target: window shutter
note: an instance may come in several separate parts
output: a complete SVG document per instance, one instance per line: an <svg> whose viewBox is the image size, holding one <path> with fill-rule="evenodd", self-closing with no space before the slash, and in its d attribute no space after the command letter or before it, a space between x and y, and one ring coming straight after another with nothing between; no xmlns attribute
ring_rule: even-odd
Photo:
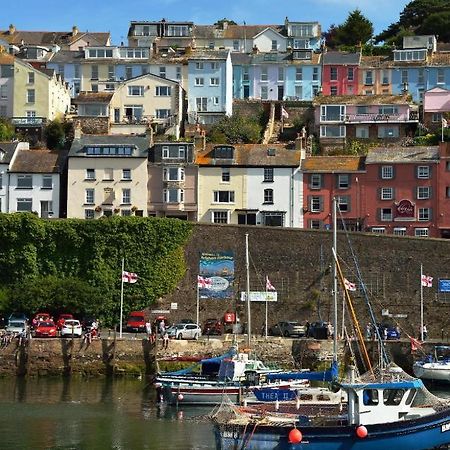
<svg viewBox="0 0 450 450"><path fill-rule="evenodd" d="M432 221L433 219L433 208L429 208L429 221Z"/></svg>
<svg viewBox="0 0 450 450"><path fill-rule="evenodd" d="M338 189L339 187L339 180L340 174L336 174L335 177L335 188Z"/></svg>
<svg viewBox="0 0 450 450"><path fill-rule="evenodd" d="M324 210L324 205L323 196L321 196L319 197L320 201L320 211L323 212Z"/></svg>
<svg viewBox="0 0 450 450"><path fill-rule="evenodd" d="M396 177L396 168L394 164L392 167L392 171L393 177L391 178L395 179Z"/></svg>
<svg viewBox="0 0 450 450"><path fill-rule="evenodd" d="M351 174L348 174L348 184L349 188L351 187L352 183L352 178Z"/></svg>
<svg viewBox="0 0 450 450"><path fill-rule="evenodd" d="M311 212L312 207L311 209L312 196L310 195L308 195L307 198L307 203L306 207L307 211Z"/></svg>
<svg viewBox="0 0 450 450"><path fill-rule="evenodd" d="M347 212L351 212L351 196L347 196L347 200L348 208Z"/></svg>
<svg viewBox="0 0 450 450"><path fill-rule="evenodd" d="M418 192L419 186L415 186L413 189L414 193L413 191L413 198L417 200L418 198Z"/></svg>
<svg viewBox="0 0 450 450"><path fill-rule="evenodd" d="M381 221L381 208L377 208L376 216L378 221Z"/></svg>
<svg viewBox="0 0 450 450"><path fill-rule="evenodd" d="M382 179L382 166L379 166L378 175L379 179Z"/></svg>
<svg viewBox="0 0 450 450"><path fill-rule="evenodd" d="M429 195L429 199L431 199L433 195L432 194L433 191L431 186L429 186L428 189Z"/></svg>
<svg viewBox="0 0 450 450"><path fill-rule="evenodd" d="M394 186L392 189L392 200L395 201L396 197L395 190Z"/></svg>
<svg viewBox="0 0 450 450"><path fill-rule="evenodd" d="M309 178L308 176L309 182L309 186L308 184L309 189L312 189L312 182L313 174L309 174Z"/></svg>
<svg viewBox="0 0 450 450"><path fill-rule="evenodd" d="M323 175L321 174L319 174L319 184L321 190L323 186Z"/></svg>
<svg viewBox="0 0 450 450"><path fill-rule="evenodd" d="M416 179L419 179L419 166L414 166L415 176Z"/></svg>
<svg viewBox="0 0 450 450"><path fill-rule="evenodd" d="M377 188L377 197L380 201L382 199L381 192L382 192L382 188Z"/></svg>

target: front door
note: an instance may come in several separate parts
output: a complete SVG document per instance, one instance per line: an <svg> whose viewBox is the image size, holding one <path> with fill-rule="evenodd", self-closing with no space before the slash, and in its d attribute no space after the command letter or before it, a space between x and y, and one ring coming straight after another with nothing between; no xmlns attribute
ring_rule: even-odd
<svg viewBox="0 0 450 450"><path fill-rule="evenodd" d="M278 100L281 101L283 100L284 94L284 87L282 86L278 86Z"/></svg>
<svg viewBox="0 0 450 450"><path fill-rule="evenodd" d="M244 85L243 88L243 95L244 99L245 99L249 98L250 94L250 86L248 85Z"/></svg>

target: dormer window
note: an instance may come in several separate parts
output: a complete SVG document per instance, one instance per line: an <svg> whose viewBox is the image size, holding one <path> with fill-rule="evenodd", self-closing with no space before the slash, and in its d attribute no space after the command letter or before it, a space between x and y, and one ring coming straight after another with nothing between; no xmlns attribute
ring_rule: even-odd
<svg viewBox="0 0 450 450"><path fill-rule="evenodd" d="M227 146L216 146L218 147L214 147L214 158L219 159L233 159L234 155L233 156L234 148L235 147Z"/></svg>

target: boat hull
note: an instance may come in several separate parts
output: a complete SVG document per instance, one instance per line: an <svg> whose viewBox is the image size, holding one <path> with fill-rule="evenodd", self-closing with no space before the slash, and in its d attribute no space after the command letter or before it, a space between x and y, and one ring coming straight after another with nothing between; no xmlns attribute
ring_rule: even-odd
<svg viewBox="0 0 450 450"><path fill-rule="evenodd" d="M234 450L242 447L248 450L338 450L373 450L388 449L427 450L450 443L450 409L432 415L417 419L385 424L371 425L366 426L368 433L367 438L358 438L356 431L357 426L328 426L320 427L296 426L302 432L302 441L298 443L289 443L289 432L295 427L291 426L267 426L250 424L246 425L220 424L215 424L216 450Z"/></svg>
<svg viewBox="0 0 450 450"><path fill-rule="evenodd" d="M414 364L413 369L414 375L422 379L450 383L450 364L430 363L425 363L423 364Z"/></svg>

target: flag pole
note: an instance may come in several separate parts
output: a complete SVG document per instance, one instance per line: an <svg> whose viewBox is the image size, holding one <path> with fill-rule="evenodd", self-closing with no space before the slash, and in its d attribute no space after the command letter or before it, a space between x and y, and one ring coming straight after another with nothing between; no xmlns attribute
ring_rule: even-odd
<svg viewBox="0 0 450 450"><path fill-rule="evenodd" d="M421 286L420 293L420 335L422 343L424 339L423 330L424 321L423 300L423 285L422 281L423 275L423 267L421 263L420 270L420 288Z"/></svg>
<svg viewBox="0 0 450 450"><path fill-rule="evenodd" d="M201 325L199 323L199 290L198 275L197 278L197 283L196 300L196 321L197 325Z"/></svg>
<svg viewBox="0 0 450 450"><path fill-rule="evenodd" d="M124 258L122 258L122 262L121 281L121 288L120 307L120 313L119 332L119 338L122 338L122 331L123 311L123 302L124 282L123 276L124 268Z"/></svg>
<svg viewBox="0 0 450 450"><path fill-rule="evenodd" d="M267 282L268 278L266 275L265 292L265 339L269 338L268 337L268 295Z"/></svg>

